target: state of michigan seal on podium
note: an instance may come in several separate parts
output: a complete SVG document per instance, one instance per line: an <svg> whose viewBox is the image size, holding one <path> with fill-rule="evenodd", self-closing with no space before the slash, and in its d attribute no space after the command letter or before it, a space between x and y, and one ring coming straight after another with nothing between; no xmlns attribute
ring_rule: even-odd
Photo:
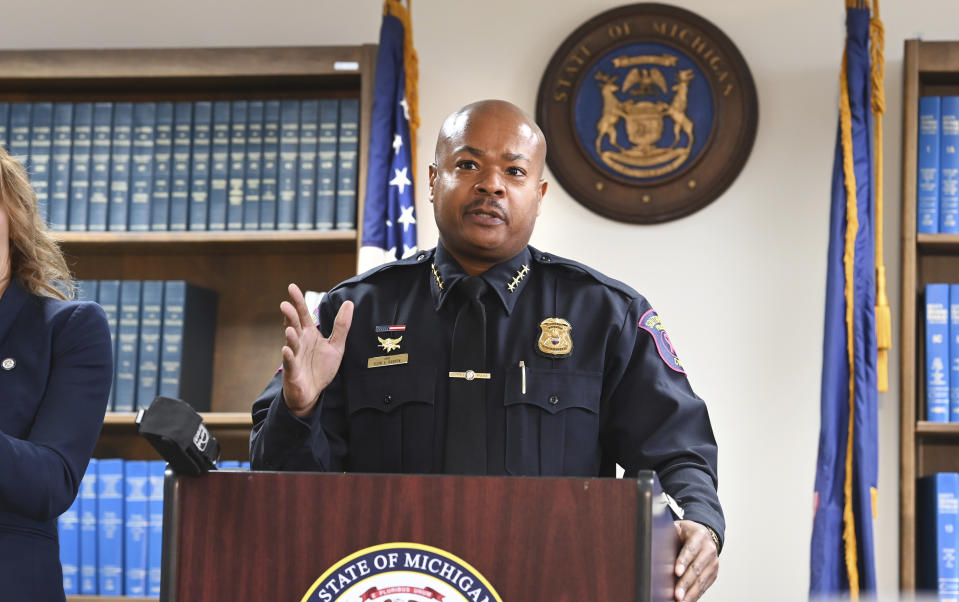
<svg viewBox="0 0 959 602"><path fill-rule="evenodd" d="M623 222L650 223L669 221L700 210L726 190L743 168L753 145L758 119L758 104L754 82L743 57L728 36L706 20L686 10L662 4L642 3L614 9L596 16L571 34L552 57L540 85L537 104L537 120L545 132L549 147L547 161L554 177L576 200L597 213Z"/></svg>

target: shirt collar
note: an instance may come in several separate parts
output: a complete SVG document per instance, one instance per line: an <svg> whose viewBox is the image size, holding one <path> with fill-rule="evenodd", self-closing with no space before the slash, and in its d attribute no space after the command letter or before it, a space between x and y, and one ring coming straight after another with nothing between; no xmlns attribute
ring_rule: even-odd
<svg viewBox="0 0 959 602"><path fill-rule="evenodd" d="M499 299L508 314L510 314L527 282L532 265L529 247L524 247L522 251L514 257L494 266L484 273L480 275ZM429 277L434 308L438 311L444 304L457 283L468 275L442 244L438 244L435 251Z"/></svg>

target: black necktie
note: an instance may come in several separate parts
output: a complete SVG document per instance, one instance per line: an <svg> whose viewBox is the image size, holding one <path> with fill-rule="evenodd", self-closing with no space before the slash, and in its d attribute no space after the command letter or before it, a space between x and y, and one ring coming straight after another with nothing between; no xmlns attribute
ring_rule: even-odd
<svg viewBox="0 0 959 602"><path fill-rule="evenodd" d="M446 434L446 451L443 471L448 474L486 474L486 395L489 378L486 360L486 317L481 298L488 288L483 279L477 276L469 276L457 285L462 303L454 324L450 362L450 390Z"/></svg>

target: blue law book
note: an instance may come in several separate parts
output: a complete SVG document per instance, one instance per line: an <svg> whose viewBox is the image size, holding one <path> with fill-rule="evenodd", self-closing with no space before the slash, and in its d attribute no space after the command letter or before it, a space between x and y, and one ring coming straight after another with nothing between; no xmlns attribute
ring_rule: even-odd
<svg viewBox="0 0 959 602"><path fill-rule="evenodd" d="M97 541L98 565L97 569L99 596L118 596L123 594L124 496L124 461L120 459L100 459L98 463L97 489L97 526L98 534Z"/></svg>
<svg viewBox="0 0 959 602"><path fill-rule="evenodd" d="M9 154L23 166L29 170L30 140L30 135L32 103L24 102L11 103L10 111L9 140L8 150Z"/></svg>
<svg viewBox="0 0 959 602"><path fill-rule="evenodd" d="M959 564L956 559L959 548L959 473L936 473L919 478L917 491L918 545L917 581L919 589L937 592L939 601L959 599Z"/></svg>
<svg viewBox="0 0 959 602"><path fill-rule="evenodd" d="M959 96L946 96L941 99L939 174L940 179L939 214L939 233L959 233Z"/></svg>
<svg viewBox="0 0 959 602"><path fill-rule="evenodd" d="M339 101L335 99L320 100L319 117L319 131L317 161L317 179L315 204L316 210L316 229L323 230L332 230L334 226L336 204L337 166L337 148L339 124Z"/></svg>
<svg viewBox="0 0 959 602"><path fill-rule="evenodd" d="M264 102L257 100L249 101L248 108L245 182L244 195L244 229L255 230L260 228L260 201L263 141Z"/></svg>
<svg viewBox="0 0 959 602"><path fill-rule="evenodd" d="M170 206L169 229L173 231L182 231L187 230L189 210L190 176L191 164L191 146L193 107L192 102L176 102L174 109L174 115L171 182L170 187Z"/></svg>
<svg viewBox="0 0 959 602"><path fill-rule="evenodd" d="M57 231L67 231L68 217L68 208L70 188L72 142L73 134L73 117L74 107L73 103L63 102L54 103L52 134L52 149L49 184L49 221L51 229Z"/></svg>
<svg viewBox="0 0 959 602"><path fill-rule="evenodd" d="M217 463L217 469L240 469L240 461L223 460Z"/></svg>
<svg viewBox="0 0 959 602"><path fill-rule="evenodd" d="M118 327L119 323L120 280L102 280L98 282L97 302L104 310L107 320L111 339L113 354L114 366L116 366L117 340ZM111 387L110 401L107 407L109 412L115 410L115 381Z"/></svg>
<svg viewBox="0 0 959 602"><path fill-rule="evenodd" d="M137 377L137 387L135 407L137 410L146 408L158 394L160 355L161 331L164 297L164 282L156 280L142 281L140 323Z"/></svg>
<svg viewBox="0 0 959 602"><path fill-rule="evenodd" d="M147 596L156 597L160 595L161 579L162 548L163 503L164 497L164 483L166 463L160 459L148 462L148 474L149 484L148 503L149 527L147 561Z"/></svg>
<svg viewBox="0 0 959 602"><path fill-rule="evenodd" d="M949 289L949 350L950 382L950 422L959 422L959 284L950 284Z"/></svg>
<svg viewBox="0 0 959 602"><path fill-rule="evenodd" d="M252 469L251 468L250 462L246 461L242 462L241 463L241 468L248 471Z"/></svg>
<svg viewBox="0 0 959 602"><path fill-rule="evenodd" d="M186 401L199 411L209 411L211 400L214 344L217 315L217 292L178 280L165 282L161 358L160 395Z"/></svg>
<svg viewBox="0 0 959 602"><path fill-rule="evenodd" d="M338 156L335 229L356 229L357 166L359 121L359 99L342 99L340 105L340 121L338 141Z"/></svg>
<svg viewBox="0 0 959 602"><path fill-rule="evenodd" d="M79 528L79 496L64 513L58 517L58 531L64 592L68 594L79 594L80 535Z"/></svg>
<svg viewBox="0 0 959 602"><path fill-rule="evenodd" d="M949 284L927 284L925 289L926 363L926 420L934 422L949 422L950 379L949 360Z"/></svg>
<svg viewBox="0 0 959 602"><path fill-rule="evenodd" d="M315 100L303 100L301 104L299 141L298 150L298 167L296 213L296 230L311 230L315 228L316 165L318 133L319 101Z"/></svg>
<svg viewBox="0 0 959 602"><path fill-rule="evenodd" d="M231 105L230 101L214 101L213 108L210 185L208 230L222 230L226 229L229 166L230 129Z"/></svg>
<svg viewBox="0 0 959 602"><path fill-rule="evenodd" d="M273 230L277 228L277 193L278 157L280 133L280 100L269 100L264 103L263 143L260 196L260 229Z"/></svg>
<svg viewBox="0 0 959 602"><path fill-rule="evenodd" d="M128 102L123 102L114 104L111 155L111 163L109 192L108 229L112 231L120 231L127 230L130 208L130 177L132 154L133 120L133 104Z"/></svg>
<svg viewBox="0 0 959 602"><path fill-rule="evenodd" d="M114 412L132 412L135 407L137 375L141 302L141 280L123 280L120 285L120 296L116 362L115 363L115 395Z"/></svg>
<svg viewBox="0 0 959 602"><path fill-rule="evenodd" d="M156 107L156 119L153 162L153 179L150 206L151 214L150 229L162 231L170 230L171 172L174 118L174 106L172 102L157 102ZM182 224L185 226L185 215Z"/></svg>
<svg viewBox="0 0 959 602"><path fill-rule="evenodd" d="M939 195L940 191L939 178L941 97L936 96L925 96L919 98L919 114L917 166L918 171L917 208L917 233L937 233L939 228Z"/></svg>
<svg viewBox="0 0 959 602"><path fill-rule="evenodd" d="M130 183L128 229L132 231L149 231L151 222L151 205L156 119L156 103L150 102L133 103L133 120L132 161Z"/></svg>
<svg viewBox="0 0 959 602"><path fill-rule="evenodd" d="M147 596L147 564L149 529L148 487L149 483L148 462L140 460L126 460L124 464L124 566L124 594L128 596Z"/></svg>
<svg viewBox="0 0 959 602"><path fill-rule="evenodd" d="M188 229L193 230L207 230L209 218L211 152L212 118L212 101L197 101L193 107L193 124L190 185L189 218Z"/></svg>
<svg viewBox="0 0 959 602"><path fill-rule="evenodd" d="M49 215L50 169L52 149L53 102L35 102L31 113L29 170L31 183L36 194L39 213L44 221L49 222Z"/></svg>
<svg viewBox="0 0 959 602"><path fill-rule="evenodd" d="M107 230L110 187L112 144L113 103L107 102L99 102L94 104L93 111L93 129L88 216L88 231L103 231Z"/></svg>
<svg viewBox="0 0 959 602"><path fill-rule="evenodd" d="M82 478L78 495L78 513L80 522L79 583L79 594L94 595L98 593L97 563L97 489L98 459L91 459Z"/></svg>
<svg viewBox="0 0 959 602"><path fill-rule="evenodd" d="M230 103L230 114L231 115L229 149L227 207L226 227L230 230L244 229L244 213L247 133L248 109L248 102L244 100L235 100Z"/></svg>
<svg viewBox="0 0 959 602"><path fill-rule="evenodd" d="M300 102L296 100L282 100L280 108L280 129L279 154L277 184L278 188L277 199L277 215L276 230L289 230L294 228L296 216L296 206Z"/></svg>
<svg viewBox="0 0 959 602"><path fill-rule="evenodd" d="M5 101L0 101L0 144L5 150L9 150L9 130L10 108L10 103Z"/></svg>
<svg viewBox="0 0 959 602"><path fill-rule="evenodd" d="M98 282L95 280L79 280L76 284L76 300L81 301L85 301L98 302Z"/></svg>
<svg viewBox="0 0 959 602"><path fill-rule="evenodd" d="M74 106L71 158L71 167L69 179L69 198L68 229L72 231L87 231L90 185L90 176L92 149L93 121L93 103L83 102Z"/></svg>

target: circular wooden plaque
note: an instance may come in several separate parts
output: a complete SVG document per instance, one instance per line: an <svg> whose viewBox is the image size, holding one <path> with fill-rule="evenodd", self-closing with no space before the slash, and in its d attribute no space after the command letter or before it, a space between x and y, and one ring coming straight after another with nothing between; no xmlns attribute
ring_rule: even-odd
<svg viewBox="0 0 959 602"><path fill-rule="evenodd" d="M664 4L644 3L617 8L600 14L573 32L554 54L540 83L536 117L548 140L547 162L554 176L569 194L589 209L616 220L637 223L656 223L677 219L701 209L725 191L741 171L752 149L758 121L758 104L753 78L739 50L716 26L688 11Z"/></svg>

